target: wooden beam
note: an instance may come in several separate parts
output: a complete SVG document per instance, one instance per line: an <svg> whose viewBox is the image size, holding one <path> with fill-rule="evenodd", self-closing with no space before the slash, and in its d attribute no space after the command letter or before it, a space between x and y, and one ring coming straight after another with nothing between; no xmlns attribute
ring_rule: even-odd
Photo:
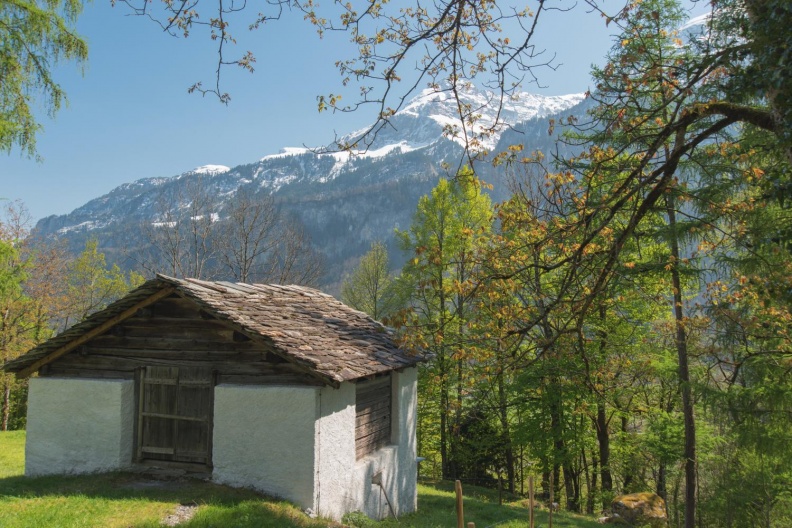
<svg viewBox="0 0 792 528"><path fill-rule="evenodd" d="M147 298L139 302L96 327L57 349L25 368L16 373L16 378L21 378L29 376L43 366L68 353L97 336L105 332L117 324L134 315L137 311L162 299L175 292L176 287L166 287Z"/></svg>

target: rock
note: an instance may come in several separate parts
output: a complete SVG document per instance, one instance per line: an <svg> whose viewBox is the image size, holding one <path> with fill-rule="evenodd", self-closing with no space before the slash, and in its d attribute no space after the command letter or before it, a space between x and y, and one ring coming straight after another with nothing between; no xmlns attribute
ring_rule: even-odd
<svg viewBox="0 0 792 528"><path fill-rule="evenodd" d="M665 504L664 500L658 495L653 493L644 492L618 496L614 498L611 505L613 516L619 518L631 526L638 527L665 528L667 525L667 518Z"/></svg>
<svg viewBox="0 0 792 528"><path fill-rule="evenodd" d="M626 521L619 516L620 515L614 514L616 515L601 517L596 521L600 524L615 524L619 526L626 527L630 526Z"/></svg>

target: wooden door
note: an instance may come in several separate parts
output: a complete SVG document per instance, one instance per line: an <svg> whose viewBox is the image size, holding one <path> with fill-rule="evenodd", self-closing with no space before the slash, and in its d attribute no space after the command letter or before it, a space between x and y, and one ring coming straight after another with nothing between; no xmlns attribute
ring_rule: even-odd
<svg viewBox="0 0 792 528"><path fill-rule="evenodd" d="M199 464L211 467L211 446L214 376L211 369L191 367L170 367L150 366L144 368L140 378L138 413L137 456L138 461L147 460Z"/></svg>

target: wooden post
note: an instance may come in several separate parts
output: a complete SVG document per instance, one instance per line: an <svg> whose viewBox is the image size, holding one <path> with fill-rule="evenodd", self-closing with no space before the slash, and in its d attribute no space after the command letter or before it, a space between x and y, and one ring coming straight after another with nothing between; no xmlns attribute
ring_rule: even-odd
<svg viewBox="0 0 792 528"><path fill-rule="evenodd" d="M460 480L455 480L456 501L457 523L457 528L465 528L464 525L463 499L462 490L462 485Z"/></svg>
<svg viewBox="0 0 792 528"><path fill-rule="evenodd" d="M550 495L549 500L549 508L548 527L552 528L553 524L553 514L554 492L554 474L551 470L549 478L549 491Z"/></svg>
<svg viewBox="0 0 792 528"><path fill-rule="evenodd" d="M502 499L502 484L501 475L499 471L498 474L498 492L499 506L502 506L503 502Z"/></svg>
<svg viewBox="0 0 792 528"><path fill-rule="evenodd" d="M529 478L528 487L529 485L529 528L535 528L534 503L534 479L532 475Z"/></svg>
<svg viewBox="0 0 792 528"><path fill-rule="evenodd" d="M468 522L467 524L467 528L475 528L475 523L473 522Z"/></svg>

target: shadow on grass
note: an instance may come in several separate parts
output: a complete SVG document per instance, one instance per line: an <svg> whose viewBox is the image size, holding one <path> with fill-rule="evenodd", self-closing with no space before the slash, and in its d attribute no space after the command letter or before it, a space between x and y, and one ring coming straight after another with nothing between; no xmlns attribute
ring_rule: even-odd
<svg viewBox="0 0 792 528"><path fill-rule="evenodd" d="M199 506L194 517L178 526L191 527L227 526L240 527L298 527L313 528L338 525L326 520L309 519L296 506L284 501L267 497L248 489L237 489L193 479L160 480L133 473L109 473L80 476L12 477L0 479L0 526L49 526L49 518L60 519L59 526L119 526L139 528L161 526L162 519L180 504Z"/></svg>

